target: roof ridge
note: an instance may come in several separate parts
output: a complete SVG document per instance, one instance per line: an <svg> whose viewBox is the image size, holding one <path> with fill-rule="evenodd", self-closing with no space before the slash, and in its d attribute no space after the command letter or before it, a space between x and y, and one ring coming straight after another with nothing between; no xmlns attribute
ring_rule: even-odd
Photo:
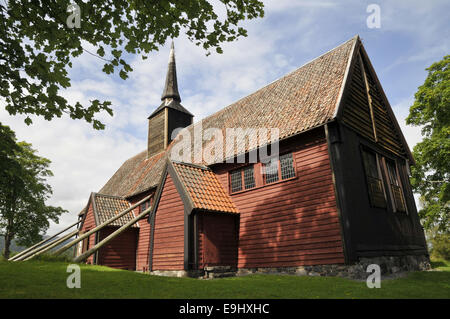
<svg viewBox="0 0 450 319"><path fill-rule="evenodd" d="M104 194L97 192L93 192L94 196L94 198L98 196L103 197L107 197L111 198L116 199L124 200L128 202L125 197L114 195Z"/></svg>
<svg viewBox="0 0 450 319"><path fill-rule="evenodd" d="M195 167L193 168L198 168L204 170L212 170L209 167L197 164L184 162L173 160L168 159L172 162L172 163L177 164L188 166Z"/></svg>

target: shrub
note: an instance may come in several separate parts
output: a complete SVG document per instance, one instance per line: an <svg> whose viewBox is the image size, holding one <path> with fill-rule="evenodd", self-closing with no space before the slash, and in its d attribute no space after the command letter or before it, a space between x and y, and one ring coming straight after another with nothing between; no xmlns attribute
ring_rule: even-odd
<svg viewBox="0 0 450 319"><path fill-rule="evenodd" d="M437 234L431 239L432 247L431 253L432 257L438 258L442 258L448 260L450 260L450 234Z"/></svg>

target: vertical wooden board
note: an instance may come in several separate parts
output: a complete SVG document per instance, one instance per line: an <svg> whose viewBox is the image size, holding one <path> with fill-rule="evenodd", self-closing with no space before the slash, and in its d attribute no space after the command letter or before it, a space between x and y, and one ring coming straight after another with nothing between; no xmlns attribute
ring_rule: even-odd
<svg viewBox="0 0 450 319"><path fill-rule="evenodd" d="M351 74L350 85L344 93L345 98L344 100L342 121L360 135L371 141L375 142L374 132L376 132L376 142L387 150L401 156L406 156L406 151L400 138L401 133L397 131L387 108L389 108L382 97L382 88L379 87L371 73L371 69L361 51L357 55ZM370 95L370 105L368 99ZM359 56L363 57L360 60ZM367 86L365 81L367 79Z"/></svg>
<svg viewBox="0 0 450 319"><path fill-rule="evenodd" d="M363 136L373 141L375 140L374 135L366 86L363 75L363 66L360 59L356 58L351 74L350 85L346 92L344 92L345 97L343 115L343 122L347 125L351 127L357 132Z"/></svg>

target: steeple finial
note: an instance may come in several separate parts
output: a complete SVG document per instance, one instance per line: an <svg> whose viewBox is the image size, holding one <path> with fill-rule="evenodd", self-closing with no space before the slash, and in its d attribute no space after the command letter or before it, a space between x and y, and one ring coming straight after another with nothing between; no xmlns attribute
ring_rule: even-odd
<svg viewBox="0 0 450 319"><path fill-rule="evenodd" d="M180 95L178 91L176 68L175 57L174 42L172 41L168 64L168 69L166 77L165 87L162 95L161 100L165 100L167 98L171 98L179 102L181 101Z"/></svg>

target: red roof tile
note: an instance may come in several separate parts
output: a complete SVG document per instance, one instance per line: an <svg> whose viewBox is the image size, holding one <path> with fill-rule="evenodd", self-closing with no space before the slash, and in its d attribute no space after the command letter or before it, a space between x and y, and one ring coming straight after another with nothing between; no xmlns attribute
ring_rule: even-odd
<svg viewBox="0 0 450 319"><path fill-rule="evenodd" d="M179 180L183 185L193 205L193 208L211 211L234 213L238 213L236 208L229 195L224 189L214 173L208 168L190 164L176 162L172 162L172 164Z"/></svg>

